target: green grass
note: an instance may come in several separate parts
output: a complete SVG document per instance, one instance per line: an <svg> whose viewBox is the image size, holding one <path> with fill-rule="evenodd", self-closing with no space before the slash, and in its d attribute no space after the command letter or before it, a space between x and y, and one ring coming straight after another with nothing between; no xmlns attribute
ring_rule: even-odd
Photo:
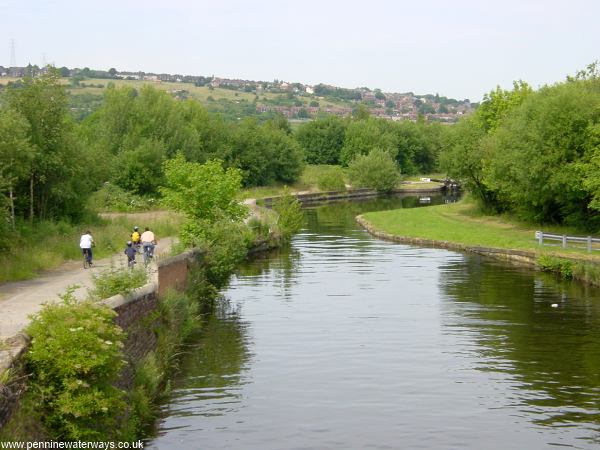
<svg viewBox="0 0 600 450"><path fill-rule="evenodd" d="M319 177L331 167L327 165L306 165L299 181L287 186L292 193L303 192L318 192L318 187L317 186ZM286 185L282 183L272 184L274 185L250 188L242 190L239 198L258 198L256 199L281 195Z"/></svg>
<svg viewBox="0 0 600 450"><path fill-rule="evenodd" d="M467 201L463 201L459 203L427 207L367 213L362 216L377 229L393 235L451 242L468 246L477 246L534 251L541 254L551 254L561 256L576 256L581 259L600 261L600 256L589 255L585 248L571 248L563 249L559 247L549 246L540 247L535 239L535 231L539 230L561 234L583 234L571 228L561 227L553 227L525 224L504 216L489 216L481 212L476 205Z"/></svg>
<svg viewBox="0 0 600 450"><path fill-rule="evenodd" d="M135 219L136 215L127 215L115 217L109 220L99 220L95 223L74 225L63 222L54 223L46 222L36 224L32 227L28 225L22 225L21 234L16 243L10 250L0 255L0 283L33 278L44 270L55 268L67 261L72 260L78 261L82 258L79 246L79 238L83 231L90 230L97 244L94 250L94 259L106 257L123 250L134 225L150 227L159 238L178 234L181 217L175 214L161 213L155 217L149 216L142 220Z"/></svg>

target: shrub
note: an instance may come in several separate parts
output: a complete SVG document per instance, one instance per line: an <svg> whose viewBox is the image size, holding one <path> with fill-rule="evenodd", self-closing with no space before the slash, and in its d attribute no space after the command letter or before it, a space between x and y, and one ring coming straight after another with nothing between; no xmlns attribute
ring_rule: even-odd
<svg viewBox="0 0 600 450"><path fill-rule="evenodd" d="M120 437L122 427L116 427L125 415L127 406L124 400L124 393L113 386L124 364L122 349L125 333L112 321L116 313L109 308L89 301L79 302L75 299L72 286L62 298L62 303L47 304L33 320L27 330L32 339L31 347L26 356L26 361L31 374L30 388L40 397L39 407L44 411L41 415L46 426L53 436L66 440L82 440L97 441Z"/></svg>
<svg viewBox="0 0 600 450"><path fill-rule="evenodd" d="M555 273L561 276L566 279L570 279L573 278L574 269L574 265L572 261L561 258L551 256L547 255L542 255L538 257L537 262L538 267L543 271Z"/></svg>
<svg viewBox="0 0 600 450"><path fill-rule="evenodd" d="M349 176L352 184L358 186L372 188L382 192L389 191L395 188L400 180L400 171L397 164L390 154L386 151L375 147L368 155L359 155L349 164Z"/></svg>
<svg viewBox="0 0 600 450"><path fill-rule="evenodd" d="M264 241L268 239L270 235L270 229L269 225L257 217L253 217L249 219L247 224L249 228L252 232L254 236L254 241Z"/></svg>
<svg viewBox="0 0 600 450"><path fill-rule="evenodd" d="M273 210L277 212L279 216L277 223L278 229L282 239L285 241L289 240L291 236L300 230L304 219L304 216L299 202L295 197L290 194L288 189L286 188L282 196L277 199L273 205Z"/></svg>
<svg viewBox="0 0 600 450"><path fill-rule="evenodd" d="M317 183L319 190L324 191L345 191L346 189L343 170L338 166L332 166L323 170L323 172L319 174L317 179Z"/></svg>
<svg viewBox="0 0 600 450"><path fill-rule="evenodd" d="M156 206L158 201L154 198L145 198L133 194L112 183L106 182L103 186L90 197L90 204L94 210L105 211L130 212L135 211L146 210Z"/></svg>
<svg viewBox="0 0 600 450"><path fill-rule="evenodd" d="M206 251L204 259L207 280L217 288L223 287L236 266L247 254L247 250L252 240L252 235L248 233L249 229L245 224L233 222L225 218L212 223L205 221L187 221L182 228L181 239L189 245L200 247Z"/></svg>
<svg viewBox="0 0 600 450"><path fill-rule="evenodd" d="M111 268L107 271L105 271L98 275L93 277L94 283L94 287L90 292L90 299L99 300L108 298L118 294L125 295L146 284L148 280L148 273L143 269L128 270Z"/></svg>

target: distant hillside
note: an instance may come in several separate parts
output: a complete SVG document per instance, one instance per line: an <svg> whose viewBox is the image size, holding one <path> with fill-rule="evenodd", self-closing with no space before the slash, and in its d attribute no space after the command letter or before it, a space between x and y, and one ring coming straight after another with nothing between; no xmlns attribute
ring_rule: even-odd
<svg viewBox="0 0 600 450"><path fill-rule="evenodd" d="M437 94L417 95L413 93L392 93L364 87L349 89L324 84L310 85L275 80L271 82L184 75L118 71L114 68L108 71L85 69L69 69L62 66L61 71L70 96L72 114L77 120L85 117L102 103L102 92L111 83L117 86L128 86L138 89L147 84L168 92L178 99L194 98L202 103L211 111L221 113L226 119L235 120L243 117L256 115L269 117L278 112L290 119L310 119L321 113L326 113L344 116L351 114L360 105L364 105L373 116L393 120L417 120L420 114L429 121L455 122L462 116L472 111L478 105L470 103L468 99L462 100L451 99ZM0 86L16 81L25 75L36 76L45 70L35 66L5 68L0 65Z"/></svg>

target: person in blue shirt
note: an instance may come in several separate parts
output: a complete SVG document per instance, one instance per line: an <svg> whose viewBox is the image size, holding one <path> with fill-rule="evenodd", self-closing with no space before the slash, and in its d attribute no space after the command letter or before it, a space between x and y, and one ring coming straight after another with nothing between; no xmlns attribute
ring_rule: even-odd
<svg viewBox="0 0 600 450"><path fill-rule="evenodd" d="M129 267L133 267L136 263L135 257L136 258L137 251L133 246L132 242L128 241L126 247L124 251L127 257Z"/></svg>

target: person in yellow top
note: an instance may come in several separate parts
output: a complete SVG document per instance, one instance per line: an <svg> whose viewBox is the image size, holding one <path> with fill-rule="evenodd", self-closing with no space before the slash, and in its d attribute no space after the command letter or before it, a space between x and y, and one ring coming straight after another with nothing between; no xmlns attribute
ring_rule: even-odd
<svg viewBox="0 0 600 450"><path fill-rule="evenodd" d="M140 239L143 249L144 262L146 265L149 261L149 259L153 257L154 248L157 243L156 237L152 231L146 226L144 233L141 235Z"/></svg>
<svg viewBox="0 0 600 450"><path fill-rule="evenodd" d="M134 248L139 252L139 250L141 242L141 235L137 226L134 226L133 230L134 230L132 234L131 233L130 241L131 241Z"/></svg>

